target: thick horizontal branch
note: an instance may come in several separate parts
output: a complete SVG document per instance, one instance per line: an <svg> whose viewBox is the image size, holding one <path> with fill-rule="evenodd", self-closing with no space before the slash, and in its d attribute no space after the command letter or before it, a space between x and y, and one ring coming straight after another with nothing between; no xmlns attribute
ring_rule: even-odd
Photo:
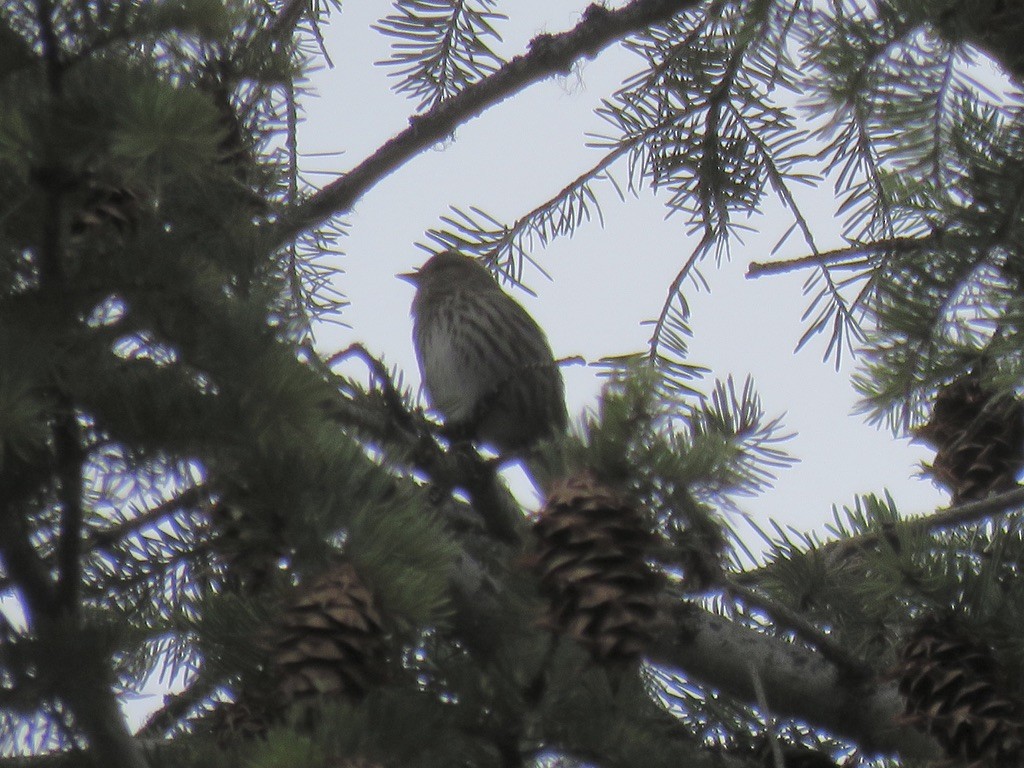
<svg viewBox="0 0 1024 768"><path fill-rule="evenodd" d="M532 84L553 75L568 73L575 62L582 58L592 57L610 44L628 34L667 20L683 10L697 6L697 0L635 0L620 9L612 11L594 3L585 10L582 21L572 30L555 35L545 34L536 37L530 42L529 52L514 58L492 74L421 115L411 118L409 127L389 140L371 155L342 177L282 213L267 235L270 248L280 248L302 233L314 228L332 216L349 210L366 191L417 154L449 136L457 127Z"/></svg>
<svg viewBox="0 0 1024 768"><path fill-rule="evenodd" d="M724 583L728 591L743 601L746 605L760 609L766 613L776 626L793 631L796 636L816 649L849 680L865 680L871 673L870 666L817 626L795 611L767 596L760 594L754 589L727 578Z"/></svg>
<svg viewBox="0 0 1024 768"><path fill-rule="evenodd" d="M648 658L654 664L683 671L686 677L697 680L757 707L759 686L767 695L771 714L777 717L793 717L855 742L863 753L894 755L907 759L936 759L942 754L938 744L926 735L897 722L903 711L903 702L894 683L876 684L854 684L822 656L808 649L764 634L685 603L679 603L671 610L672 628L658 638Z"/></svg>
<svg viewBox="0 0 1024 768"><path fill-rule="evenodd" d="M898 722L904 704L895 684L857 681L817 651L751 629L692 604L676 600L666 607L667 624L648 651L646 659L656 665L678 671L690 680L699 681L752 706L760 706L759 689L767 694L772 716L796 718L856 743L863 752L929 759L941 756L940 746L928 736ZM453 577L454 602L459 628L499 626L502 601L494 597L481 567L468 558Z"/></svg>

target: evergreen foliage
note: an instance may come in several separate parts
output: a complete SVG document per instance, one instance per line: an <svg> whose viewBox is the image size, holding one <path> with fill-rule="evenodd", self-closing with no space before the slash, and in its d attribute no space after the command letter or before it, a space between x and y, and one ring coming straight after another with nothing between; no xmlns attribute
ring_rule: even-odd
<svg viewBox="0 0 1024 768"><path fill-rule="evenodd" d="M765 492L788 459L781 420L768 416L751 381L702 382L703 367L689 358L688 286L713 283L713 265L774 195L809 255L750 267L753 272L809 269L806 340L825 333L827 357L863 352L855 378L867 418L900 431L946 428L934 412L937 394L967 376L1015 421L1024 372L1024 108L1019 47L1024 9L1018 0L834 0L634 0L617 9L589 6L573 31L541 35L507 63L497 51L505 8L492 0L399 0L375 29L391 41L396 90L414 100L412 126L322 191L304 182L296 131L305 74L322 56L320 26L336 4L317 0L15 0L0 7L0 758L11 765L184 766L672 766L923 765L943 758L1016 760L1024 673L1024 536L1019 521L1020 427L978 412L955 427L973 440L969 462L946 430L947 473L985 471L974 419L1001 440L998 474L932 517L907 520L881 488L836 511L827 538L776 527L763 532L765 553L751 553L726 525L740 495ZM605 361L608 381L596 405L564 436L531 455L543 484L586 473L585 490L548 499L570 521L543 540L546 575L568 590L552 633L546 585L531 567L530 521L493 463L470 446L449 443L401 379L361 347L346 351L371 367L367 386L312 350L309 329L343 310L345 281L331 257L346 214L363 191L437 138L501 99L616 42L635 54L638 70L598 108L607 133L590 139L602 156L554 195L509 224L479 208L455 209L424 237L437 249L457 248L516 281L541 246L602 215L601 196L654 189L697 239L656 313L647 350ZM284 654L293 676L352 652L375 669L356 685L325 686L300 701L276 700ZM799 202L801 185L835 189L847 245L827 252ZM117 706L157 679L170 693L138 733L130 733ZM979 674L985 694L933 690L932 657L951 675ZM607 633L630 640L614 653L593 653ZM638 626L623 629L607 607L623 603ZM982 734L929 710L936 700ZM601 632L577 628L600 614Z"/></svg>

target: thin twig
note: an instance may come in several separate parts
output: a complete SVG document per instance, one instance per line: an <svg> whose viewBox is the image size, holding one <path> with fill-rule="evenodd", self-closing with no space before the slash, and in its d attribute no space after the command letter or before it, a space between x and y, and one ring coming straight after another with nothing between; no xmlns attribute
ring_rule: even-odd
<svg viewBox="0 0 1024 768"><path fill-rule="evenodd" d="M114 527L93 532L86 537L85 545L89 551L109 546L128 535L160 521L183 508L196 505L213 492L209 485L195 485L177 495L158 504L156 506L142 512Z"/></svg>
<svg viewBox="0 0 1024 768"><path fill-rule="evenodd" d="M679 302L683 319L687 315L685 298L682 294L682 287L687 277L700 275L694 271L697 263L703 259L720 239L724 225L720 219L716 225L714 212L721 207L718 197L718 191L707 186L720 162L719 153L719 130L723 111L727 106L734 81L741 67L747 44L743 44L734 51L721 78L707 99L707 116L704 123L699 172L698 196L703 220L704 232L701 238L682 267L677 273L670 286L648 343L650 359L657 359L665 331L670 323L673 305Z"/></svg>
<svg viewBox="0 0 1024 768"><path fill-rule="evenodd" d="M871 243L857 244L849 247L807 255L791 259L768 262L750 262L745 276L750 279L768 275L785 273L811 267L825 267L833 269L848 269L859 268L871 263L871 259L880 253L889 252L906 252L923 246L935 240L934 235L919 238L907 237L885 239Z"/></svg>
<svg viewBox="0 0 1024 768"><path fill-rule="evenodd" d="M648 344L650 355L653 359L656 356L671 315L671 307L681 295L682 284L698 261L703 258L713 244L715 237L714 233L708 229L704 234L674 278L667 292L666 297ZM687 315L685 300L683 298L683 316Z"/></svg>
<svg viewBox="0 0 1024 768"><path fill-rule="evenodd" d="M769 705L762 678L758 670L753 664L749 664L748 668L758 708L761 710L766 721L766 735L768 742L769 753L771 757L772 768L786 768L778 738L775 732L776 726L776 719Z"/></svg>
<svg viewBox="0 0 1024 768"><path fill-rule="evenodd" d="M493 245L493 256L495 260L503 248L509 248L511 254L513 243L523 238L526 232L539 229L538 219L542 220L548 217L553 208L573 195L581 193L587 186L598 179L600 174L607 174L609 168L634 147L632 142L623 142L608 153L595 164L566 185L554 195L517 219L512 225L505 228L500 238ZM597 211L598 219L603 222L603 218L599 205ZM543 268L531 259L529 260L543 272ZM515 283L521 285L516 278Z"/></svg>
<svg viewBox="0 0 1024 768"><path fill-rule="evenodd" d="M407 411L400 393L392 380L389 372L383 362L374 356L361 343L354 343L345 349L333 354L326 362L327 369L333 369L338 364L352 357L356 357L362 360L369 368L373 377L381 387L384 402L395 422L402 427L409 428L413 427L411 414Z"/></svg>

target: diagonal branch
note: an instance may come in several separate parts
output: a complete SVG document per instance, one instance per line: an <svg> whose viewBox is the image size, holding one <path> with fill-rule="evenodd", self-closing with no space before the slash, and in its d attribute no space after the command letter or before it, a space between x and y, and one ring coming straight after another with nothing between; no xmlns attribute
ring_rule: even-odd
<svg viewBox="0 0 1024 768"><path fill-rule="evenodd" d="M476 451L457 448L443 449L433 437L430 424L422 412L408 413L384 366L357 344L339 354L360 354L381 381L385 394L365 393L352 387L312 350L307 348L304 357L328 380L338 386L338 396L323 404L326 417L355 429L373 444L390 446L412 466L429 477L436 493L445 495L455 488L465 488L489 532L499 541L509 544L520 544L526 524L521 509L507 487L498 480L496 464L481 457Z"/></svg>
<svg viewBox="0 0 1024 768"><path fill-rule="evenodd" d="M214 694L218 684L202 678L193 680L182 692L164 695L162 706L148 718L137 734L137 739L163 739L169 731L179 725L189 713L196 709Z"/></svg>
<svg viewBox="0 0 1024 768"><path fill-rule="evenodd" d="M155 525L174 514L184 509L195 506L214 493L214 489L207 485L202 484L187 488L176 495L144 511L136 511L135 515L109 528L93 531L86 537L85 546L87 552L108 547L127 536L151 525Z"/></svg>
<svg viewBox="0 0 1024 768"><path fill-rule="evenodd" d="M677 13L696 6L698 0L634 0L621 9L610 10L595 4L585 9L582 21L572 30L555 35L545 34L535 37L530 43L529 52L514 58L494 73L423 114L410 119L410 126L386 142L375 152L346 174L303 201L285 210L267 233L267 245L273 249L280 248L298 235L315 227L336 214L348 211L363 194L418 153L442 140L459 126L528 86L552 75L568 73L577 60L594 56L607 46L628 34L667 20Z"/></svg>

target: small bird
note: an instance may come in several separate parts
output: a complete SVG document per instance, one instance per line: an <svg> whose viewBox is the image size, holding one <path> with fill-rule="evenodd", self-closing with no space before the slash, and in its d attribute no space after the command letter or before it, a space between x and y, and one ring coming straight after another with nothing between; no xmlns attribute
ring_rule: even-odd
<svg viewBox="0 0 1024 768"><path fill-rule="evenodd" d="M520 452L542 439L564 431L567 420L563 381L544 333L530 315L502 289L484 266L464 255L449 251L434 255L415 272L398 275L417 286L411 312L414 320L413 340L426 394L432 407L442 415L449 435L468 437L490 445L503 454Z"/></svg>

